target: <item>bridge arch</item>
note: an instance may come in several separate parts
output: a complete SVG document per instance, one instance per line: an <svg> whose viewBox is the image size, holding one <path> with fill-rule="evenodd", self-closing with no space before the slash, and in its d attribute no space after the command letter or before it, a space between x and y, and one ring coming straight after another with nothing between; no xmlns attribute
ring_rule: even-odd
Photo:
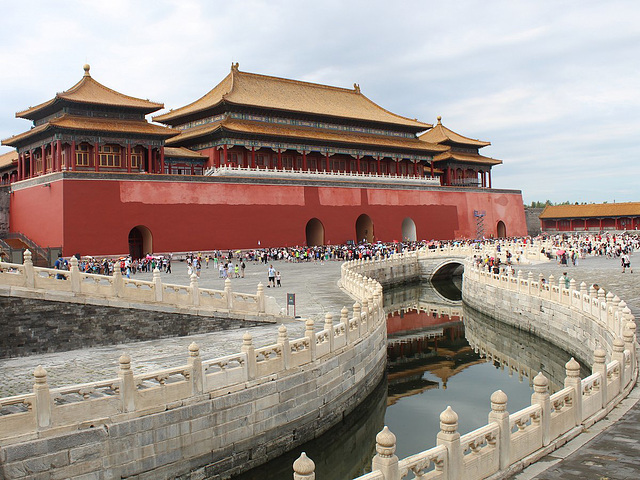
<svg viewBox="0 0 640 480"><path fill-rule="evenodd" d="M306 242L306 246L319 246L324 245L325 236L324 225L319 219L314 217L308 221L305 228Z"/></svg>
<svg viewBox="0 0 640 480"><path fill-rule="evenodd" d="M431 280L447 280L451 278L456 275L462 274L464 268L463 259L446 259L434 267L430 276Z"/></svg>
<svg viewBox="0 0 640 480"><path fill-rule="evenodd" d="M373 243L374 239L374 225L372 219L366 214L362 214L357 218L355 228L356 226L356 242L359 243L364 242L369 243Z"/></svg>
<svg viewBox="0 0 640 480"><path fill-rule="evenodd" d="M406 241L413 242L417 241L417 237L416 226L414 220L410 217L406 217L402 222L402 241Z"/></svg>
<svg viewBox="0 0 640 480"><path fill-rule="evenodd" d="M143 225L138 225L129 231L128 238L129 255L134 259L142 258L147 253L153 253L153 244L152 234L149 228Z"/></svg>
<svg viewBox="0 0 640 480"><path fill-rule="evenodd" d="M501 220L497 222L497 237L500 238L504 238L507 236L505 223Z"/></svg>

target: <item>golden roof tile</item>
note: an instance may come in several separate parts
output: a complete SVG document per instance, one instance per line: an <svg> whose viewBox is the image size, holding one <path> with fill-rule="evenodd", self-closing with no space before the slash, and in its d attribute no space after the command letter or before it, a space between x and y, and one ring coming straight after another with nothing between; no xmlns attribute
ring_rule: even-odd
<svg viewBox="0 0 640 480"><path fill-rule="evenodd" d="M16 113L16 117L22 118L33 119L36 117L38 112L52 105L56 102L62 100L66 100L70 102L97 105L104 105L138 109L148 113L156 111L164 107L163 103L158 103L129 96L122 94L103 85L93 79L89 73L89 65L84 66L85 73L81 80L69 89L63 92L59 93L52 99L43 103L20 112Z"/></svg>
<svg viewBox="0 0 640 480"><path fill-rule="evenodd" d="M16 150L13 150L6 153L0 155L0 169L10 166L13 164L17 164L18 160L18 154Z"/></svg>
<svg viewBox="0 0 640 480"><path fill-rule="evenodd" d="M66 114L59 117L53 118L46 123L28 131L11 137L2 141L3 145L15 146L16 144L45 130L56 127L62 129L82 130L91 131L143 134L167 138L176 135L179 131L163 126L149 123L145 120L127 120L108 118L101 118L70 115Z"/></svg>
<svg viewBox="0 0 640 480"><path fill-rule="evenodd" d="M222 129L232 132L256 135L274 136L280 138L292 138L298 141L303 139L347 143L355 145L367 145L372 146L409 149L432 153L441 152L448 147L432 144L413 138L394 137L350 132L327 129L322 129L298 126L232 119L226 119L192 129L183 131L177 136L168 140L167 144L178 144L186 140L203 136Z"/></svg>
<svg viewBox="0 0 640 480"><path fill-rule="evenodd" d="M482 147L490 145L491 143L462 136L443 126L441 122L441 117L437 116L437 125L419 136L420 139L431 143L438 143L451 142L459 144L478 147Z"/></svg>
<svg viewBox="0 0 640 480"><path fill-rule="evenodd" d="M196 151L191 150L185 147L165 147L164 150L165 157L186 158L208 159L208 157Z"/></svg>
<svg viewBox="0 0 640 480"><path fill-rule="evenodd" d="M237 63L232 65L231 72L220 83L204 96L190 104L153 118L157 121L172 124L180 123L180 118L207 110L223 102L240 105L253 106L290 112L298 112L369 121L420 128L430 128L431 125L394 114L374 103L361 93L359 86L354 85L354 89L348 89L239 71Z"/></svg>
<svg viewBox="0 0 640 480"><path fill-rule="evenodd" d="M437 162L449 160L453 160L466 163L473 163L487 165L496 165L504 163L500 160L478 154L464 153L452 151L448 151L438 155L434 157L434 162Z"/></svg>
<svg viewBox="0 0 640 480"><path fill-rule="evenodd" d="M547 205L543 211L539 216L540 219L583 218L596 217L615 217L640 216L640 202L627 202L623 203L612 203L577 205L554 205L556 206Z"/></svg>

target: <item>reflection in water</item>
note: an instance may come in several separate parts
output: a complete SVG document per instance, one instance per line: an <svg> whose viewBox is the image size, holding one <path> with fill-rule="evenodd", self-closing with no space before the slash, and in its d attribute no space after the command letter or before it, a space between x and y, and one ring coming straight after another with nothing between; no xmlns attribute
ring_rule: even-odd
<svg viewBox="0 0 640 480"><path fill-rule="evenodd" d="M437 290L428 283L384 290L385 309L388 313L388 359L387 376L372 395L339 425L320 437L267 464L234 478L238 480L262 480L292 478L292 464L303 450L316 462L316 478L343 479L354 478L370 470L371 460L375 452L375 436L386 424L397 437L397 456L402 458L434 446L439 428L439 415L449 405L459 414L459 431L463 434L486 424L490 406L490 396L495 390L502 389L508 396L508 412L514 412L530 405L532 379L540 370L549 378L552 391L560 389L564 380L564 365L571 355L530 334L500 323L478 312L464 307L459 299L455 300L455 289L450 279L445 287L441 281ZM590 372L582 366L581 376L586 376Z"/></svg>

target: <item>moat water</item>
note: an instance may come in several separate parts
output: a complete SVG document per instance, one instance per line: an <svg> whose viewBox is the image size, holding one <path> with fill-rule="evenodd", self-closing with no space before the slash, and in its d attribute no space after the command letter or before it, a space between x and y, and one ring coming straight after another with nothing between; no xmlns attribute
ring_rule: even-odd
<svg viewBox="0 0 640 480"><path fill-rule="evenodd" d="M400 459L435 446L440 414L449 404L459 416L459 432L463 434L485 425L490 411L490 395L500 388L508 395L508 412L514 412L530 405L533 377L541 370L549 379L552 392L561 389L564 378L564 366L570 355L538 337L503 324L462 305L460 293L461 278L437 284L426 283L385 290L385 308L388 313L387 375L365 402L344 419L342 423L321 436L255 469L232 478L236 480L279 480L293 478L292 464L303 451L316 463L316 477L320 480L343 480L355 478L370 471L372 458L375 454L375 435L386 425L397 436L396 454ZM581 377L589 375L588 370L582 365Z"/></svg>

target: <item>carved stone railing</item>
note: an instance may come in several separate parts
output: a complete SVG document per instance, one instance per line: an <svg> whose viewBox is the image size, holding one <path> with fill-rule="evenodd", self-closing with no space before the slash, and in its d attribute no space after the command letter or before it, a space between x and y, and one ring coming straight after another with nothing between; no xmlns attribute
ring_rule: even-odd
<svg viewBox="0 0 640 480"><path fill-rule="evenodd" d="M266 316L281 316L278 305L267 303L262 283L258 284L257 294L251 294L232 292L232 280L226 279L224 290L218 290L199 288L197 274L191 274L189 286L163 283L158 268L153 273L153 278L150 282L122 277L120 268L115 268L113 276L101 275L79 272L78 261L75 257L71 257L69 271L33 266L31 251L26 250L24 254L24 264L17 264L0 262L0 286L17 287L12 293L19 295L26 291L36 293L28 296L37 299L37 292L50 299L58 297L68 302L72 302L104 304L104 299L109 299L114 306L131 304L146 305L151 309L161 306L165 312L167 307L174 308L182 313L221 312L243 315Z"/></svg>
<svg viewBox="0 0 640 480"><path fill-rule="evenodd" d="M457 432L458 416L449 406L441 415L436 447L403 460L395 457L396 437L385 427L376 438L376 454L372 462L372 472L357 479L401 480L411 472L416 479L469 480L486 478L499 473L505 475L515 473L581 433L595 422L605 417L634 387L638 374L636 324L628 307L612 293L589 291L583 282L576 290L575 280L566 289L564 282L544 284L529 273L525 279L520 272L515 276L493 274L478 268L470 259L466 263L463 284L463 299L471 301L480 310L484 302L471 297L501 296L500 306L487 313L505 314L509 310L508 301L534 304L535 316L541 325L553 318L554 322L562 321L591 334L591 338L573 338L574 343L584 342L593 347L592 375L580 380L578 363L572 357L565 366L564 388L551 396L547 379L541 372L533 379L532 405L512 414L507 413L507 396L500 389L492 395L488 425L462 436ZM316 478L307 455L293 463L294 479ZM387 275L391 266L374 261L351 264L354 270ZM416 263L425 252L420 252L391 259L397 272L406 272L418 266L404 265L405 270L397 270L401 263ZM342 271L342 284L351 285L353 272L347 264ZM540 327L537 333L550 335L548 340L555 344L554 330ZM612 359L606 364L607 353Z"/></svg>
<svg viewBox="0 0 640 480"><path fill-rule="evenodd" d="M359 284L355 279L351 287L358 292L352 315L344 307L335 322L332 314L326 313L323 329L316 331L313 320L307 320L303 338L289 339L286 325L279 326L275 343L256 348L250 333L245 333L240 353L212 359L201 359L199 345L189 344L187 363L168 369L136 374L131 366L132 360L128 354L120 355L118 372L115 378L51 389L47 382L47 371L39 365L34 372L35 382L31 393L0 399L0 444L3 448L39 438L77 431L79 425L102 425L166 411L183 404L195 404L203 398L221 398L230 393L269 383L287 382L293 374L318 368L334 358L340 363L343 355L351 360L355 355L373 359L361 373L356 368L351 379L341 374L346 385L355 387L377 375L382 377L386 352L386 333L381 284L360 276ZM44 288L51 284L71 286L75 292L89 285L92 295L115 288L120 293L144 287L146 292L138 297L152 301L162 289L178 287L158 285L156 276L153 282L126 281L119 276L107 277L74 273L78 266L73 263L71 271L33 268L28 257L24 265L2 265L5 270L1 275L7 277L17 285L28 285ZM192 286L182 288L189 302L207 302ZM240 297L233 300L236 304L247 300ZM298 419L283 417L283 421L302 421ZM58 274L63 275L67 280L55 280ZM381 370L376 373L370 369L379 365ZM228 294L220 298L225 302L231 298ZM379 345L379 352L372 346ZM340 406L341 412L348 407ZM348 353L355 348L357 353ZM0 472L3 467L0 458Z"/></svg>

